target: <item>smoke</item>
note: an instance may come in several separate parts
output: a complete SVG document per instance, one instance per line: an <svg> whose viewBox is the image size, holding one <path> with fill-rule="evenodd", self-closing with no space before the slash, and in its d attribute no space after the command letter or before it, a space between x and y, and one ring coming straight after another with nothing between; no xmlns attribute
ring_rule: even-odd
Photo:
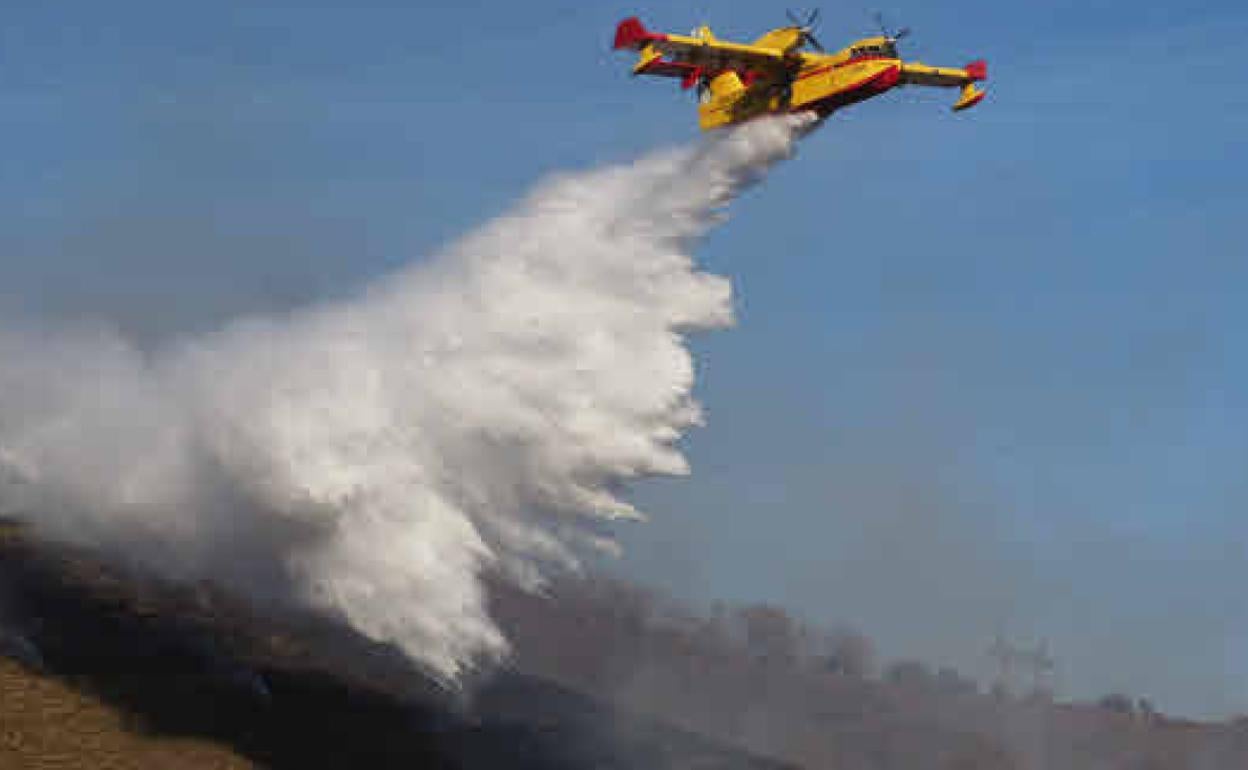
<svg viewBox="0 0 1248 770"><path fill-rule="evenodd" d="M293 602L338 616L369 638L393 643L445 680L507 651L506 641L486 612L481 577L488 569L529 590L540 586L544 568L575 568L580 547L612 547L601 523L641 515L617 495L619 483L642 475L687 473L688 466L673 442L700 419L685 333L726 327L732 320L729 282L696 269L690 251L734 195L789 153L809 117L761 120L696 146L654 154L630 164L548 179L517 207L437 256L379 282L356 299L275 318L251 318L149 354L115 334L93 330L0 329L0 511L20 516L46 536L84 545L180 579L217 581L260 602Z"/></svg>

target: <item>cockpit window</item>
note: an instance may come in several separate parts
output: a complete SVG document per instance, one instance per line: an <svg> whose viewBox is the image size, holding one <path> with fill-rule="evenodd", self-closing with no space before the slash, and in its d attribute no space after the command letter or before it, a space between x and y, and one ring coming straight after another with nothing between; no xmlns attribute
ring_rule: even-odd
<svg viewBox="0 0 1248 770"><path fill-rule="evenodd" d="M896 52L894 46L890 44L876 44L862 47L856 50L856 55L882 56L892 58L896 58Z"/></svg>
<svg viewBox="0 0 1248 770"><path fill-rule="evenodd" d="M881 56L895 59L896 55L895 49L892 45L886 44L879 45L867 45L851 49L851 56L855 57L872 56Z"/></svg>

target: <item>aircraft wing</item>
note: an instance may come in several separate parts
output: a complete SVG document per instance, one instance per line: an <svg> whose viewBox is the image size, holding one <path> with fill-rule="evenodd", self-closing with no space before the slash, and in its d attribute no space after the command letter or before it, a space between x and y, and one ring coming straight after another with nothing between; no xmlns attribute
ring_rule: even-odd
<svg viewBox="0 0 1248 770"><path fill-rule="evenodd" d="M776 49L719 41L709 36L696 37L650 32L635 16L618 24L613 48L638 50L640 56L633 73L682 78L684 87L691 87L703 75L731 70L764 74L781 73L787 68L788 62L784 53Z"/></svg>

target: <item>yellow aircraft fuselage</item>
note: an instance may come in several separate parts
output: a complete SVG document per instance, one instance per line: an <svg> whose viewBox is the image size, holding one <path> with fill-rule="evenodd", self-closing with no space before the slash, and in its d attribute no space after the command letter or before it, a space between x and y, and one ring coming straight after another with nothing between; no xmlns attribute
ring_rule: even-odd
<svg viewBox="0 0 1248 770"><path fill-rule="evenodd" d="M795 26L775 29L748 46L715 39L706 26L687 36L648 32L636 18L622 21L616 33L615 47L636 49L640 56L633 73L681 78L683 87L702 86L698 121L704 130L735 124L765 114L809 111L824 117L838 109L868 99L903 84L962 88L955 110L964 110L979 103L985 94L973 84L986 78L986 64L980 60L962 68L945 68L904 61L896 53L895 39L882 36L862 39L835 53L800 51L807 31Z"/></svg>

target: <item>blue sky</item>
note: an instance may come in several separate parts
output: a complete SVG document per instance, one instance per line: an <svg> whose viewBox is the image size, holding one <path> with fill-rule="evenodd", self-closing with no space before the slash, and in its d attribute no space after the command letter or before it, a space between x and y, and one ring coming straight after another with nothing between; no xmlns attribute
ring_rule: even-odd
<svg viewBox="0 0 1248 770"><path fill-rule="evenodd" d="M1248 709L1248 566L1243 508L1248 498L1248 366L1241 213L1247 157L1248 85L1239 52L1248 14L1238 3L906 2L881 6L892 22L915 28L905 53L935 64L990 60L989 98L976 111L950 114L951 93L900 92L840 114L802 144L800 156L742 199L700 253L707 267L735 279L739 328L695 342L710 424L686 441L696 475L640 485L635 496L654 520L621 533L628 553L617 568L693 600L780 600L820 623L853 622L877 638L885 654L924 656L982 674L992 633L1051 638L1064 693L1083 696L1124 688L1177 712L1219 714ZM500 212L544 173L599 164L697 137L691 99L668 83L630 79L628 57L607 50L615 22L635 12L655 28L685 30L706 21L723 37L748 38L783 20L783 5L739 1L624 4L542 0L524 3L121 3L10 3L0 35L0 118L8 149L0 180L0 311L10 316L104 318L151 344L245 313L289 308L346 293ZM871 6L824 5L820 38L829 45L872 31Z"/></svg>

